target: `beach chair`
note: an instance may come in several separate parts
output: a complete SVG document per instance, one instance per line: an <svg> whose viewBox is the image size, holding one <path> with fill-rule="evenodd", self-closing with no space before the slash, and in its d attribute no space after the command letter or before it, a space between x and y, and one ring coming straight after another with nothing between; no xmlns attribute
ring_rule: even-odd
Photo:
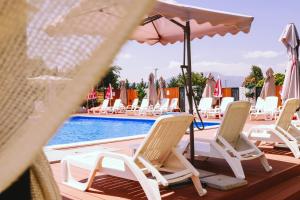
<svg viewBox="0 0 300 200"><path fill-rule="evenodd" d="M137 113L140 115L145 115L146 113L149 109L149 100L147 99L143 99L141 103L140 107L138 107Z"/></svg>
<svg viewBox="0 0 300 200"><path fill-rule="evenodd" d="M178 98L172 98L168 109L169 112L173 112L174 110L179 109L180 112L180 110L178 106Z"/></svg>
<svg viewBox="0 0 300 200"><path fill-rule="evenodd" d="M126 109L127 110L131 110L132 111L137 109L138 107L138 98L135 98L132 103L132 104L127 106Z"/></svg>
<svg viewBox="0 0 300 200"><path fill-rule="evenodd" d="M263 108L260 110L256 110L255 112L251 112L250 115L250 120L256 119L262 116L266 120L274 120L272 119L276 117L276 113L278 112L277 106L278 108L278 97L276 96L270 96L266 97L263 104Z"/></svg>
<svg viewBox="0 0 300 200"><path fill-rule="evenodd" d="M122 103L121 99L116 99L114 103L113 107L109 107L107 110L107 112L116 113L125 113L125 108L123 104Z"/></svg>
<svg viewBox="0 0 300 200"><path fill-rule="evenodd" d="M169 105L169 100L170 102L169 98L163 98L161 101L161 103L154 107L153 110L149 111L152 112L153 115L160 115L168 111Z"/></svg>
<svg viewBox="0 0 300 200"><path fill-rule="evenodd" d="M298 145L300 142L300 132L298 128L294 126L291 122L293 116L300 104L300 99L288 99L285 103L279 117L274 125L260 125L250 128L248 135L249 139L259 141L257 142L265 141L263 142L282 143L290 149L293 154L295 158L300 158L300 153Z"/></svg>
<svg viewBox="0 0 300 200"><path fill-rule="evenodd" d="M205 194L206 190L202 188L199 177L199 173L179 151L176 147L185 133L189 126L193 120L193 116L188 114L183 114L181 115L168 115L159 117L149 131L143 142L132 157L114 152L96 152L70 156L65 157L61 162L63 171L63 183L74 188L84 191L90 187L97 172L127 179L138 181L143 189L148 199L155 200L161 199L159 189L159 185L168 186L169 184L181 182L187 179L191 178L192 181L196 190L200 196ZM77 181L72 177L71 170L71 166L76 166L90 171L88 179L85 183Z"/></svg>
<svg viewBox="0 0 300 200"><path fill-rule="evenodd" d="M222 117L224 114L228 105L233 102L234 102L234 98L232 97L223 97L221 102L220 106L217 106L213 109L207 112L207 116L208 118L211 117L215 118L218 117Z"/></svg>
<svg viewBox="0 0 300 200"><path fill-rule="evenodd" d="M202 115L206 116L208 111L212 110L212 108L213 98L209 97L205 97L201 98L199 103L197 109L200 113Z"/></svg>
<svg viewBox="0 0 300 200"><path fill-rule="evenodd" d="M108 112L109 108L108 103L109 105L109 101L108 99L104 99L104 100L100 106L95 107L88 109L88 113L92 113L91 112L94 114L98 114L96 113L101 114L101 113L106 114Z"/></svg>
<svg viewBox="0 0 300 200"><path fill-rule="evenodd" d="M249 160L259 158L265 170L268 172L272 170L271 166L268 163L264 153L259 150L242 132L247 119L249 114L250 103L245 101L237 101L229 104L225 112L224 117L220 126L216 134L197 134L195 141L195 155L225 159L231 168L233 172L236 177L241 179L245 179L245 175L242 166L241 162L245 160Z"/></svg>
<svg viewBox="0 0 300 200"><path fill-rule="evenodd" d="M259 97L258 97L256 101L256 102L255 106L251 106L250 111L250 113L261 112L263 111L265 100L263 98Z"/></svg>

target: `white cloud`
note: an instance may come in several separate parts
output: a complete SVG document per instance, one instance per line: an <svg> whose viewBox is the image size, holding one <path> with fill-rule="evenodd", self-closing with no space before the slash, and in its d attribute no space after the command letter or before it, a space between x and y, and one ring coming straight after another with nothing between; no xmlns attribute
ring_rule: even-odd
<svg viewBox="0 0 300 200"><path fill-rule="evenodd" d="M274 51L251 51L253 52L249 52L245 54L244 55L243 57L248 59L251 58L274 58L280 56L282 53Z"/></svg>
<svg viewBox="0 0 300 200"><path fill-rule="evenodd" d="M172 60L172 61L169 62L168 67L170 69L178 68L178 67L182 65L182 62L180 62Z"/></svg>
<svg viewBox="0 0 300 200"><path fill-rule="evenodd" d="M128 53L122 53L118 55L118 58L121 59L128 59L132 58L132 55Z"/></svg>

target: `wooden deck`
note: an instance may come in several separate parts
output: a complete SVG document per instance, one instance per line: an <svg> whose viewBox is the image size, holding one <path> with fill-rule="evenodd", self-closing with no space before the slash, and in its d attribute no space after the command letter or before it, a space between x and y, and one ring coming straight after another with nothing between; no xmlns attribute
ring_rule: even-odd
<svg viewBox="0 0 300 200"><path fill-rule="evenodd" d="M247 161L243 162L243 166L248 184L240 188L227 191L222 191L208 187L205 187L208 191L207 195L203 197L198 196L191 183L187 182L182 184L166 188L161 187L160 191L163 199L181 200L194 199L212 200L235 199L273 199L277 200L282 199L300 199L300 160L293 158L291 153L286 149L273 148L272 146L265 145L260 148L265 152L270 163L273 168L272 172L268 173L264 171L258 160ZM142 199L146 199L145 195L140 185L136 182L110 176L99 174L94 181L92 187L85 193L61 184L61 168L60 163L51 164L54 176L58 184L64 200L109 200ZM224 160L216 159L209 159L205 161L197 161L196 164L198 168L213 172L233 176L232 171ZM119 153L132 154L129 145L142 142L141 138L136 140L124 141L104 144L102 146L119 149ZM79 180L83 180L87 178L87 171L77 168L72 168L75 177ZM253 122L248 122L245 128L246 131L252 126L258 124L275 123L273 122L265 122L255 121ZM217 130L215 129L202 131L201 133L196 133L195 137L199 134L212 134Z"/></svg>

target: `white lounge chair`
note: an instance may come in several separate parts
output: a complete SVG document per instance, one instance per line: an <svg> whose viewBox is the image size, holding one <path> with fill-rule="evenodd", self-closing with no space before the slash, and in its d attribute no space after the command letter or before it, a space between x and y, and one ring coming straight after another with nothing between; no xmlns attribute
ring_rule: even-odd
<svg viewBox="0 0 300 200"><path fill-rule="evenodd" d="M272 170L271 166L268 163L264 153L259 150L242 132L246 121L248 117L250 107L250 103L245 101L238 101L229 104L227 108L222 122L216 134L198 134L195 140L195 155L199 155L207 157L211 157L225 159L231 168L233 172L236 177L241 179L245 179L245 175L242 166L241 162L245 160L249 160L259 158L263 166L267 172Z"/></svg>
<svg viewBox="0 0 300 200"><path fill-rule="evenodd" d="M114 103L113 107L109 107L107 110L108 112L117 113L125 113L125 108L123 104L122 103L121 99L116 99Z"/></svg>
<svg viewBox="0 0 300 200"><path fill-rule="evenodd" d="M300 104L300 99L288 99L285 103L281 113L280 113L279 117L274 125L262 125L256 126L251 128L248 135L249 139L255 140L259 142L262 141L266 142L283 143L290 149L293 154L295 158L300 158L300 153L298 145L300 142L300 132L291 122L293 116Z"/></svg>
<svg viewBox="0 0 300 200"><path fill-rule="evenodd" d="M95 107L88 109L88 113L92 112L94 114L98 114L96 113L101 114L101 113L106 114L108 112L109 108L108 103L109 105L109 101L108 99L104 99L104 100L100 106Z"/></svg>
<svg viewBox="0 0 300 200"><path fill-rule="evenodd" d="M143 99L141 103L140 107L138 107L138 111L137 109L138 114L143 115L147 114L146 113L149 109L149 100L147 99Z"/></svg>
<svg viewBox="0 0 300 200"><path fill-rule="evenodd" d="M250 113L250 120L256 119L262 116L266 120L273 120L271 119L275 118L276 114L278 111L277 106L278 108L278 97L276 96L269 96L264 100L265 102L263 104L263 108L260 110L255 111Z"/></svg>
<svg viewBox="0 0 300 200"><path fill-rule="evenodd" d="M126 109L127 110L131 110L132 111L137 109L138 107L138 98L135 98L132 103L132 104L127 106Z"/></svg>
<svg viewBox="0 0 300 200"><path fill-rule="evenodd" d="M161 103L154 107L152 111L151 111L153 115L160 115L168 111L169 105L169 100L170 102L169 98L163 98L161 101Z"/></svg>
<svg viewBox="0 0 300 200"><path fill-rule="evenodd" d="M209 97L204 97L202 98L201 98L199 103L197 109L200 113L202 115L207 115L207 112L211 110L212 110L212 108L213 98Z"/></svg>
<svg viewBox="0 0 300 200"><path fill-rule="evenodd" d="M263 98L259 97L258 97L256 101L256 102L255 106L252 106L250 110L250 113L262 112L264 107L265 100Z"/></svg>
<svg viewBox="0 0 300 200"><path fill-rule="evenodd" d="M199 173L189 162L176 148L177 144L178 144L193 120L193 115L183 114L181 115L169 115L158 118L150 130L143 142L137 150L133 157L117 153L109 152L96 152L70 156L66 157L61 161L63 172L63 183L74 188L84 191L90 187L97 172L132 180L138 181L142 187L148 199L155 200L161 199L158 185L167 186L172 183L176 183L191 178L196 190L200 196L205 194L206 190L202 188L199 177ZM76 180L72 177L71 170L71 166L76 166L90 171L87 182L83 183ZM168 172L167 174L162 174L161 171ZM145 176L149 174L152 176Z"/></svg>
<svg viewBox="0 0 300 200"><path fill-rule="evenodd" d="M225 112L227 107L230 103L234 102L234 98L232 97L223 97L221 102L220 106L216 106L213 110L207 112L207 117L214 117L214 118L218 116L221 117L222 117L222 114L223 116Z"/></svg>
<svg viewBox="0 0 300 200"><path fill-rule="evenodd" d="M172 98L169 106L168 111L171 112L177 109L179 109L180 110L178 106L178 98Z"/></svg>

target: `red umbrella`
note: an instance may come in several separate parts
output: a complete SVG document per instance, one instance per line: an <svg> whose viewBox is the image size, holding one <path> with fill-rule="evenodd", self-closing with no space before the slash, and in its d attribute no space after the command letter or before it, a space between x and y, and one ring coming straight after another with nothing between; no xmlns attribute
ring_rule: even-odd
<svg viewBox="0 0 300 200"><path fill-rule="evenodd" d="M213 95L215 96L213 97L218 97L218 98L222 97L222 86L220 78L218 76L218 79L217 79Z"/></svg>

